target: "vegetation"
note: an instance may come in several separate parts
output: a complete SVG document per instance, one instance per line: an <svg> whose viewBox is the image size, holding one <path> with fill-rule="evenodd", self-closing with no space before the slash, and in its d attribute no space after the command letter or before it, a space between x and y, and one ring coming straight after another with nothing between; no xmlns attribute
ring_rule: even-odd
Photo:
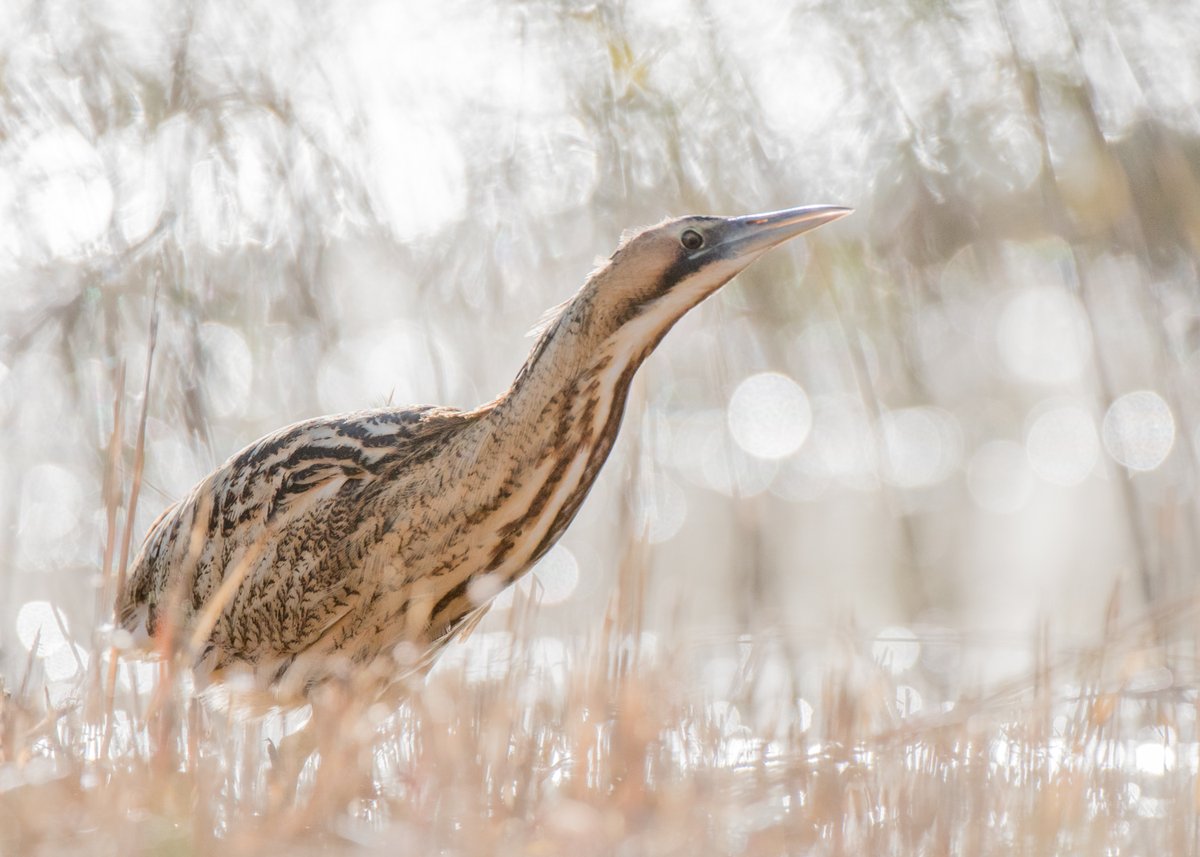
<svg viewBox="0 0 1200 857"><path fill-rule="evenodd" d="M0 10L0 447L0 854L386 851L405 853L1190 853L1197 850L1196 618L1200 155L1200 12L1190 4L1085 2L709 3L330 5L183 0L144 6L14 2ZM296 418L393 402L475 406L507 385L529 345L520 335L632 227L671 213L739 213L806 203L853 204L858 213L760 265L672 333L642 373L616 454L561 549L432 669L378 695L377 675L323 688L307 711L247 717L192 689L185 667L139 660L110 623L113 584L153 517L241 444Z"/></svg>

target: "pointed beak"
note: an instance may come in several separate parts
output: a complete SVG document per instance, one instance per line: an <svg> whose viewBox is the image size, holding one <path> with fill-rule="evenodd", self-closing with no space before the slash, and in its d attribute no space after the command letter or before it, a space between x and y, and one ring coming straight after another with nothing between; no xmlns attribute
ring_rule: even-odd
<svg viewBox="0 0 1200 857"><path fill-rule="evenodd" d="M711 248L727 258L753 257L792 238L842 218L853 212L852 208L828 205L812 205L782 210L773 212L728 218L721 230L721 241Z"/></svg>

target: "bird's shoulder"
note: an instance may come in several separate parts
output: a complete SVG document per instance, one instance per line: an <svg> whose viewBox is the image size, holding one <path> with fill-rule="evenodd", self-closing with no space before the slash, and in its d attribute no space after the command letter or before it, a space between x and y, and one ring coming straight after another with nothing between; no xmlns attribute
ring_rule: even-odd
<svg viewBox="0 0 1200 857"><path fill-rule="evenodd" d="M316 417L289 425L261 437L230 457L221 469L257 467L275 468L301 464L306 457L314 458L330 450L373 459L411 447L432 436L471 421L475 413L447 407L422 405L400 408L382 408Z"/></svg>
<svg viewBox="0 0 1200 857"><path fill-rule="evenodd" d="M396 476L398 472L434 454L442 447L441 440L472 421L474 414L447 407L415 406L403 408L384 408L318 417L284 427L255 441L232 456L212 475L209 489L218 500L221 516L232 526L250 516L273 518L317 498L330 497L348 483L358 487Z"/></svg>

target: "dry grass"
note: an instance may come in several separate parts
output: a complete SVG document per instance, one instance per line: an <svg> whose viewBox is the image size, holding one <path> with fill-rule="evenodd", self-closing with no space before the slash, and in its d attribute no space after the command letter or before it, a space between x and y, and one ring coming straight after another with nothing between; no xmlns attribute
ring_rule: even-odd
<svg viewBox="0 0 1200 857"><path fill-rule="evenodd" d="M189 692L186 674L162 665L160 681L119 690L113 720L104 713L101 666L92 666L75 700L53 707L31 678L0 706L0 853L303 853L364 850L419 854L1148 853L1193 853L1197 844L1196 785L1195 602L1147 623L1111 629L1104 646L1051 660L1034 650L1035 671L1025 678L984 689L965 678L998 652L998 646L918 635L921 656L908 666L912 641L867 640L850 632L792 648L782 633L684 646L635 645L615 608L601 638L573 644L531 636L527 620L465 643L426 677L410 681L398 702L382 701L356 678L321 689L306 734L320 749L299 773L277 714L253 719L231 716Z"/></svg>

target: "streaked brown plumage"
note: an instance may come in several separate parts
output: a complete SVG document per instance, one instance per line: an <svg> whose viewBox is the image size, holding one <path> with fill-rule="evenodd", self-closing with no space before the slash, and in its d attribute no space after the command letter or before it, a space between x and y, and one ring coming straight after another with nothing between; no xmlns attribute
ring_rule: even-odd
<svg viewBox="0 0 1200 857"><path fill-rule="evenodd" d="M614 443L632 376L676 320L771 247L848 213L848 209L816 206L742 218L688 217L664 222L625 241L548 324L509 390L489 404L467 412L435 407L389 408L307 420L272 433L233 456L154 522L118 598L118 619L126 629L157 635L170 625L192 640L197 673L210 680L238 667L251 672L255 685L292 696L349 666L373 661L406 641L433 652L488 603L485 599L524 572L551 547L576 513Z"/></svg>

